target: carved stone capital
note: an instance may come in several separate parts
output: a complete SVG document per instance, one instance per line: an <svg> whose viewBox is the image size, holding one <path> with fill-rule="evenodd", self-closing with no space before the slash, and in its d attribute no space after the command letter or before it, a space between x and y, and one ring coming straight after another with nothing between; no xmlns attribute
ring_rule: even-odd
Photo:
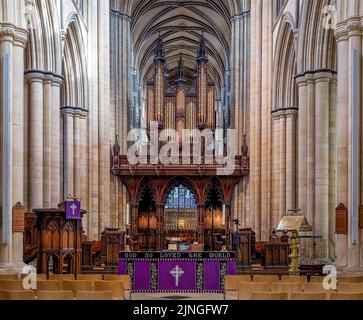
<svg viewBox="0 0 363 320"><path fill-rule="evenodd" d="M18 27L10 23L0 23L0 42L4 41L8 41L13 43L15 46L19 46L20 47L25 48L28 38L28 32L26 29Z"/></svg>

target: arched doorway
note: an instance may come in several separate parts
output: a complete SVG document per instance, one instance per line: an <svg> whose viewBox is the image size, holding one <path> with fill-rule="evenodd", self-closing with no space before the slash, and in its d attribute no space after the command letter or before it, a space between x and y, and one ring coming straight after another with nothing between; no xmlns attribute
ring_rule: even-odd
<svg viewBox="0 0 363 320"><path fill-rule="evenodd" d="M223 210L223 204L222 193L216 182L213 180L207 188L204 215L204 232L205 246L206 250L220 250L222 245L225 244L225 216Z"/></svg>
<svg viewBox="0 0 363 320"><path fill-rule="evenodd" d="M178 249L182 250L192 243L197 240L198 218L198 213L196 196L192 189L182 183L177 183L172 187L167 195L165 206L164 215L166 239L167 243L172 243L176 242L180 244Z"/></svg>
<svg viewBox="0 0 363 320"><path fill-rule="evenodd" d="M139 195L138 210L138 225L140 244L142 250L156 250L156 228L157 220L156 216L155 193L153 186L149 183L146 183L142 188Z"/></svg>
<svg viewBox="0 0 363 320"><path fill-rule="evenodd" d="M75 270L74 267L74 256L70 254L67 254L65 257L64 256L62 268L63 267L62 273L67 274L73 274Z"/></svg>
<svg viewBox="0 0 363 320"><path fill-rule="evenodd" d="M48 257L47 262L47 274L58 274L59 272L59 260L58 256L54 254L50 254Z"/></svg>

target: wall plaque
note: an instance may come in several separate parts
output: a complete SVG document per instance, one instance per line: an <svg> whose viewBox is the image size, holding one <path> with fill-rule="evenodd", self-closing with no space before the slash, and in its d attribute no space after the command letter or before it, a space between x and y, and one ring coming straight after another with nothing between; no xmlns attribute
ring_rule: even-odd
<svg viewBox="0 0 363 320"><path fill-rule="evenodd" d="M19 201L13 208L13 218L12 231L15 232L24 232L25 225L24 220L24 211L25 211L23 206Z"/></svg>
<svg viewBox="0 0 363 320"><path fill-rule="evenodd" d="M348 233L348 210L345 206L344 204L339 204L339 205L336 209L336 234L342 234L347 235Z"/></svg>

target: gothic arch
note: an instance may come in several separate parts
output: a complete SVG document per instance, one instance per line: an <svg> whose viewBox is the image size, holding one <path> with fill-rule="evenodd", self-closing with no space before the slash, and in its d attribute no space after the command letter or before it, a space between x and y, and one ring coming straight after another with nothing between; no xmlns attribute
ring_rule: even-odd
<svg viewBox="0 0 363 320"><path fill-rule="evenodd" d="M176 187L181 184L191 190L194 194L196 198L197 203L199 203L201 198L201 196L196 186L192 181L187 178L174 177L167 182L162 190L161 195L162 195L163 203L165 203L170 192L174 187Z"/></svg>
<svg viewBox="0 0 363 320"><path fill-rule="evenodd" d="M87 66L85 56L82 52L86 52L85 49L80 23L77 15L72 15L66 33L63 52L62 73L64 77L64 83L62 89L63 106L69 106L78 107L84 109L88 109L88 97L87 92L88 88L87 71Z"/></svg>
<svg viewBox="0 0 363 320"><path fill-rule="evenodd" d="M61 71L61 38L60 25L58 18L54 1L46 1L36 0L34 3L34 9L30 17L30 23L29 38L25 54L25 68L28 70L40 70L60 75Z"/></svg>
<svg viewBox="0 0 363 320"><path fill-rule="evenodd" d="M278 34L278 38L274 57L274 79L273 83L274 87L273 92L273 103L272 108L276 110L297 107L297 94L295 76L297 71L296 56L296 51L295 32L293 28L294 24L293 18L289 14L285 14L282 18L282 20Z"/></svg>
<svg viewBox="0 0 363 320"><path fill-rule="evenodd" d="M333 0L323 0L319 1L303 1L302 6L301 17L299 29L298 60L298 75L310 71L328 69L336 72L336 55L334 34L332 30L324 28L324 22L325 16L323 11L324 7L333 3Z"/></svg>

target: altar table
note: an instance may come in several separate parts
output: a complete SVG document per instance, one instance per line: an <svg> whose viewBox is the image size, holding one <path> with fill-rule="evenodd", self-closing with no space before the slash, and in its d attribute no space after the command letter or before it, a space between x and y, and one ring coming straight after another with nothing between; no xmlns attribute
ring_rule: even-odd
<svg viewBox="0 0 363 320"><path fill-rule="evenodd" d="M132 281L132 290L137 293L144 292L201 292L216 293L223 292L224 288L224 279L226 275L235 275L237 272L236 252L119 252L118 272L120 275L129 274Z"/></svg>

